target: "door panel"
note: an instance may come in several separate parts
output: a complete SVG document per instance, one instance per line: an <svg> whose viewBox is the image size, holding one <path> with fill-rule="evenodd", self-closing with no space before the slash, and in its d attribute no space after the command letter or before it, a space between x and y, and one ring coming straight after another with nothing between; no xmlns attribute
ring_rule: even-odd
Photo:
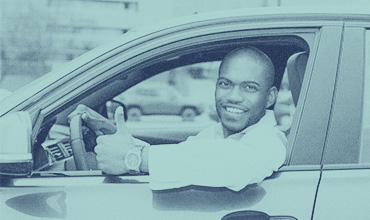
<svg viewBox="0 0 370 220"><path fill-rule="evenodd" d="M325 220L329 219L342 220L354 219L359 220L368 220L370 216L370 168L364 169L351 169L347 167L347 169L343 168L342 170L324 170L322 174L322 178L318 192L314 215L314 220Z"/></svg>
<svg viewBox="0 0 370 220"><path fill-rule="evenodd" d="M316 202L315 207L314 216L314 220L334 219L338 220L345 219L368 220L370 215L370 164L366 161L367 147L361 141L362 135L365 129L363 122L366 113L365 109L364 100L368 99L364 89L366 78L369 76L365 60L368 60L370 46L370 39L365 40L366 32L363 24L355 23L346 24L344 29L343 40L335 91L331 118L328 133L327 144L325 148L323 161L324 165Z"/></svg>
<svg viewBox="0 0 370 220"><path fill-rule="evenodd" d="M3 189L0 201L7 206L2 207L2 215L25 219L40 219L40 217L58 218L73 219L170 219L182 220L194 219L211 220L220 219L224 216L234 211L245 210L255 210L264 212L272 216L281 215L287 215L302 219L311 219L312 207L315 197L316 188L320 174L319 166L309 168L317 171L305 170L301 168L290 171L286 169L269 178L259 185L253 184L238 192L231 191L225 188L215 188L192 186L169 190L159 191L151 191L148 184L149 176L137 176L133 177L127 176L112 176L36 177L25 179L13 179L13 184L18 188L10 187ZM32 200L34 209L27 208L30 200ZM98 205L105 203L110 205Z"/></svg>
<svg viewBox="0 0 370 220"><path fill-rule="evenodd" d="M266 192L264 198L258 203L249 209L256 210L260 210L270 215L287 215L295 217L298 219L311 219L316 190L320 174L319 168L317 171L304 171L304 169L298 169L294 171L283 171L276 174L278 178L270 178L266 180L260 185Z"/></svg>
<svg viewBox="0 0 370 220"><path fill-rule="evenodd" d="M271 216L280 215L286 215L295 217L299 219L310 219L312 214L312 209L320 173L318 166L316 171L306 171L302 170L292 171L283 171L278 173L259 184L254 184L250 185L238 192L234 192L223 188L189 187L161 192L153 192L153 205L159 209L168 210L196 211L209 212L213 212L217 211L221 213L228 214L227 210L231 211L244 210L255 210L265 212ZM196 219L212 219L211 215L206 217ZM175 219L186 218L186 216L179 216ZM221 219L220 217L213 219Z"/></svg>

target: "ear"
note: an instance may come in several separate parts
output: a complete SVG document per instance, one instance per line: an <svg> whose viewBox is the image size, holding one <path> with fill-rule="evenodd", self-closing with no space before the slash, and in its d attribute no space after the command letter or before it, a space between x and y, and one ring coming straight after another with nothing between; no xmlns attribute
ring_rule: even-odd
<svg viewBox="0 0 370 220"><path fill-rule="evenodd" d="M269 89L268 94L266 106L266 108L268 108L273 105L276 101L278 93L278 91L276 87L274 86L273 86Z"/></svg>

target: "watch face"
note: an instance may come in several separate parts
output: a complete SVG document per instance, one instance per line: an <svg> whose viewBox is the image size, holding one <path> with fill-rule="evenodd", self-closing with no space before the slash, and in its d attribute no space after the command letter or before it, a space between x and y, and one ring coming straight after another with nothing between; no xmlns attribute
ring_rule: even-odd
<svg viewBox="0 0 370 220"><path fill-rule="evenodd" d="M140 159L138 155L133 153L129 154L128 153L126 160L128 170L129 169L136 168L138 167L140 163Z"/></svg>

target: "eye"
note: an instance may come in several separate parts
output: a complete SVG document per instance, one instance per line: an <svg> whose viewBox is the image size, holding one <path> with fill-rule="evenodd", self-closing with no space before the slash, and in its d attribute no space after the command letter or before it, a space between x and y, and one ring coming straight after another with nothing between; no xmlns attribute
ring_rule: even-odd
<svg viewBox="0 0 370 220"><path fill-rule="evenodd" d="M243 86L244 91L250 92L254 92L258 91L258 87L255 85L251 84L247 84Z"/></svg>
<svg viewBox="0 0 370 220"><path fill-rule="evenodd" d="M231 84L225 80L219 80L218 82L218 86L223 89L227 89L231 88Z"/></svg>

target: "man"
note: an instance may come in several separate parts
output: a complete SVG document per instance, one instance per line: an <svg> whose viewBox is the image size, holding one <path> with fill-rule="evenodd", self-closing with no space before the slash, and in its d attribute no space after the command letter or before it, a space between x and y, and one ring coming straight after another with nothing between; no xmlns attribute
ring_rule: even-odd
<svg viewBox="0 0 370 220"><path fill-rule="evenodd" d="M249 184L261 182L264 178L269 176L283 164L286 152L284 144L286 140L285 135L275 127L276 123L273 112L266 109L275 103L277 96L277 88L273 85L275 73L274 67L270 59L261 51L254 47L246 47L237 49L227 54L220 66L215 94L216 108L220 119L220 123L204 130L194 137L190 137L182 143L170 145L138 146L135 140L131 135L124 123L122 107L117 109L115 115L117 131L96 113L84 106L79 106L77 110L72 114L85 112L82 117L89 126L98 133L111 134L99 136L95 150L99 169L109 174L121 174L134 171L149 172L150 176L150 187L155 190L183 187L189 185L198 185L216 187L227 187L233 190L240 190Z"/></svg>

